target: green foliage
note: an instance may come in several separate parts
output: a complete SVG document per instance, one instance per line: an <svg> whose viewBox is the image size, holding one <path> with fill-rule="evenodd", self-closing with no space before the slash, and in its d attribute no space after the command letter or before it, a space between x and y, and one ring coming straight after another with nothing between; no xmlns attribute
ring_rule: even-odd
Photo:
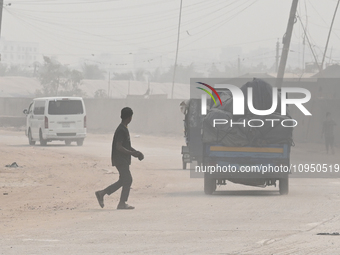
<svg viewBox="0 0 340 255"><path fill-rule="evenodd" d="M88 64L85 63L82 67L82 71L83 73L84 79L99 80L101 80L105 79L105 75L106 71L101 69L96 65L92 65Z"/></svg>
<svg viewBox="0 0 340 255"><path fill-rule="evenodd" d="M42 86L42 90L37 91L37 95L42 96L85 96L85 94L80 88L82 81L83 77L82 73L76 70L71 70L68 66L62 65L58 62L48 57L44 56L44 65L40 68L39 77L40 82Z"/></svg>
<svg viewBox="0 0 340 255"><path fill-rule="evenodd" d="M134 80L134 76L132 72L130 71L131 72L117 73L113 73L112 81L113 80Z"/></svg>
<svg viewBox="0 0 340 255"><path fill-rule="evenodd" d="M171 66L166 72L162 72L160 68L158 68L153 72L149 72L143 69L139 69L133 74L132 72L118 73L114 73L113 78L111 79L118 80L129 80L146 81L148 76L150 82L172 82L173 76L174 66ZM190 83L190 78L195 77L203 77L203 74L195 71L194 63L187 66L178 65L176 69L176 73L175 82L184 83Z"/></svg>
<svg viewBox="0 0 340 255"><path fill-rule="evenodd" d="M108 96L107 92L103 89L98 89L95 93L94 98L108 98Z"/></svg>
<svg viewBox="0 0 340 255"><path fill-rule="evenodd" d="M12 65L8 67L8 66L4 64L0 64L0 76L15 76L28 77L32 77L33 75L33 73L29 70L18 65Z"/></svg>
<svg viewBox="0 0 340 255"><path fill-rule="evenodd" d="M218 69L214 63L212 63L212 64L208 71L208 76L211 78L216 78L223 77L224 75L224 73L219 70Z"/></svg>
<svg viewBox="0 0 340 255"><path fill-rule="evenodd" d="M190 78L197 77L203 77L203 74L195 71L195 67L193 63L187 66L181 65L182 64L177 65L176 70L175 82L189 84L190 82ZM172 82L173 78L174 68L174 66L171 66L167 72L161 73L159 69L156 69L152 74L152 78L151 80L155 82Z"/></svg>

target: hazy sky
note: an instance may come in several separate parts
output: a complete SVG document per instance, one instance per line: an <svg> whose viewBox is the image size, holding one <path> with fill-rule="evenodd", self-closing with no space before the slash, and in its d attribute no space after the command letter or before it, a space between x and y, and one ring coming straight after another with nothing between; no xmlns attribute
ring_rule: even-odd
<svg viewBox="0 0 340 255"><path fill-rule="evenodd" d="M176 46L180 0L50 0L7 0L4 4L1 35L7 40L39 42L40 54L57 56L62 63L75 64L79 58L92 59L102 53L109 53L115 55L118 62L124 62L130 56L137 53L138 49L145 48L150 49L154 58L165 58L174 59ZM217 50L222 47L233 46L239 46L243 48L243 53L260 48L270 48L269 57L275 57L275 43L285 32L292 0L183 0L179 56L178 62L187 63L203 60L206 56L199 53L208 50ZM308 35L321 62L322 52L325 45L329 26L338 0L300 0L298 9L301 20L305 25L308 16ZM336 19L329 47L333 49L333 55L339 62L340 48L340 12ZM299 19L294 27L292 43L302 44L303 38L303 31ZM310 50L306 47L306 58L311 56Z"/></svg>

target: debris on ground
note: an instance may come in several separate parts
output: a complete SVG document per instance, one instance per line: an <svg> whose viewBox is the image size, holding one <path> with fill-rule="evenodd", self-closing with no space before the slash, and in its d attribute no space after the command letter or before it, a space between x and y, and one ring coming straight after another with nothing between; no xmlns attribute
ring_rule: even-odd
<svg viewBox="0 0 340 255"><path fill-rule="evenodd" d="M328 235L335 236L339 236L340 234L339 232L335 232L331 233L319 233L316 235Z"/></svg>
<svg viewBox="0 0 340 255"><path fill-rule="evenodd" d="M13 162L13 163L9 165L5 165L5 167L15 168L19 167L17 163L15 162Z"/></svg>
<svg viewBox="0 0 340 255"><path fill-rule="evenodd" d="M102 170L107 172L104 174L117 174L112 170L102 169Z"/></svg>

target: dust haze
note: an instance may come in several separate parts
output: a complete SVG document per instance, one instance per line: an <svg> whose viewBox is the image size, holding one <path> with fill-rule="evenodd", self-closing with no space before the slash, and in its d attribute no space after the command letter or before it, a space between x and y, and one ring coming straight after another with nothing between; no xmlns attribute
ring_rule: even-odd
<svg viewBox="0 0 340 255"><path fill-rule="evenodd" d="M154 0L134 1L106 0L98 1L86 0L54 1L27 0L23 1L4 1L1 20L0 67L0 254L217 254L336 254L340 248L338 240L340 231L339 196L340 85L339 17L336 12L338 1L299 0L294 22L292 35L290 39L286 32L292 1L247 0L237 1L164 1ZM117 209L122 189L104 197L105 206L101 208L96 192L118 181L120 174L111 161L112 143L115 131L122 121L121 110L129 106L133 111L131 123L127 125L132 147L145 155L143 160L133 157L130 167L133 181L127 203L135 207L132 211ZM79 108L67 107L61 112L50 110L51 104L73 101L82 102ZM278 78L281 60L288 39L290 43L283 77ZM235 90L214 90L220 84L235 85ZM236 104L242 97L243 115L235 114ZM297 125L287 128L281 120L294 120ZM290 171L267 173L270 168ZM270 109L270 114L258 115L254 113ZM312 114L308 116L302 111L303 107ZM248 101L249 87L253 101ZM281 114L284 107L288 114Z"/></svg>

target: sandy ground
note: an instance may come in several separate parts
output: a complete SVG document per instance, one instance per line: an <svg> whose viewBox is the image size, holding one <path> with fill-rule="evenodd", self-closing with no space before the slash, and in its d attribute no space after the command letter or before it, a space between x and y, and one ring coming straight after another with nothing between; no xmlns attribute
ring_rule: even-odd
<svg viewBox="0 0 340 255"><path fill-rule="evenodd" d="M286 196L279 196L277 187L258 188L232 184L218 188L217 192L210 197L203 194L203 179L193 179L189 177L189 171L181 170L181 158L180 149L184 140L180 137L131 136L133 146L145 153L145 161L134 160L131 167L134 180L129 201L137 209L129 211L116 210L120 192L105 197L105 207L101 210L94 195L94 191L105 187L117 180L118 176L116 169L110 166L110 150L112 135L89 134L83 147L69 146L56 142L44 147L27 145L27 139L22 131L0 130L0 254L120 254L124 253L141 254L334 254L340 254L340 236L323 236L316 233L327 233L340 232L340 179L290 179L290 194ZM320 145L310 144L301 144L292 149L292 163L319 162L340 163L338 151L334 156L325 155L324 150ZM17 161L19 168L8 168L4 166Z"/></svg>

